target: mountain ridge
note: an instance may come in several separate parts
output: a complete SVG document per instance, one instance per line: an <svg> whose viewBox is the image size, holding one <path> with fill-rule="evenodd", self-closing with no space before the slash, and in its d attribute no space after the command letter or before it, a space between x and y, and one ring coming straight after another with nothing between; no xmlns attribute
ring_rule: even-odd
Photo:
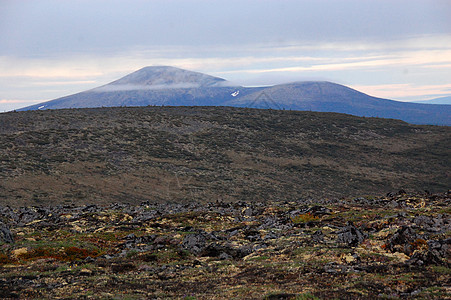
<svg viewBox="0 0 451 300"><path fill-rule="evenodd" d="M446 105L408 103L374 97L348 87L336 83L325 81L297 81L289 83L262 87L246 87L235 85L224 79L201 73L168 66L157 66L153 67L145 67L110 83L90 90L19 109L24 110L74 108L134 106L224 106L294 110L306 110L345 113L358 116L390 118L400 119L413 124L451 125L451 106Z"/></svg>

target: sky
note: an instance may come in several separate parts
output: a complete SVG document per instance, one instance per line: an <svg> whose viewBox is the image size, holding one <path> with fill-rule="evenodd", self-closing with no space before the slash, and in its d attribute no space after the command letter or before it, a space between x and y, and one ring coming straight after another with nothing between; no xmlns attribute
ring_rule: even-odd
<svg viewBox="0 0 451 300"><path fill-rule="evenodd" d="M0 112L15 109L79 92L106 84L145 66L169 65L220 77L244 86L270 85L305 80L326 80L346 85L373 96L403 101L424 100L451 95L451 1L447 0L245 0L183 0L128 1L106 0L33 0L0 0Z"/></svg>

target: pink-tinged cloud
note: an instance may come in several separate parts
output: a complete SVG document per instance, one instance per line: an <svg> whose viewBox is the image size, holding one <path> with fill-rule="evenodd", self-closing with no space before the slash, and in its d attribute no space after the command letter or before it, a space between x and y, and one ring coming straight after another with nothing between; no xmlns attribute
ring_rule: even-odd
<svg viewBox="0 0 451 300"><path fill-rule="evenodd" d="M419 96L432 95L440 96L441 95L447 95L451 94L451 84L430 85L426 85L414 86L411 84L383 84L381 85L352 85L351 87L372 96L383 98L399 99L411 97L411 98Z"/></svg>

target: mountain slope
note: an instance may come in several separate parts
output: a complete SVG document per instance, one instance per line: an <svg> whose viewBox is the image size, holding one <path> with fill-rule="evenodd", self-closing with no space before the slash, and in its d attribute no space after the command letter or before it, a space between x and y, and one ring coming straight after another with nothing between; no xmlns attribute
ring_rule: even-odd
<svg viewBox="0 0 451 300"><path fill-rule="evenodd" d="M20 109L22 110L104 107L141 106L226 106L296 110L304 110L345 113L360 116L394 118L417 124L451 125L451 105L430 105L400 102L372 97L344 86L328 82L298 82L267 87L247 87L235 86L224 79L173 67L160 66L158 67L146 67L101 87Z"/></svg>
<svg viewBox="0 0 451 300"><path fill-rule="evenodd" d="M436 124L451 125L451 106L443 105L437 105L429 106L425 104L418 104L401 102L373 97L347 87L337 84L329 82L294 82L296 83L285 84L264 88L264 89L230 101L225 104L227 105L241 107L305 110L313 111L346 113L358 116L391 118L403 120L410 123L423 124Z"/></svg>

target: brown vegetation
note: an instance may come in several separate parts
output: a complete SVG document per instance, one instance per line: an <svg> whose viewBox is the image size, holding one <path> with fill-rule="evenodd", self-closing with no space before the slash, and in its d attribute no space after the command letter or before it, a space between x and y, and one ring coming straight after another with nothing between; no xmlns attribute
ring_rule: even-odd
<svg viewBox="0 0 451 300"><path fill-rule="evenodd" d="M203 201L249 201L330 198L384 193L401 188L413 190L446 191L450 185L450 127L410 125L401 121L375 118L360 118L342 114L211 107L140 107L17 112L0 114L0 203L11 205L46 205L60 203L108 203L112 201L138 203L145 200L180 202Z"/></svg>

